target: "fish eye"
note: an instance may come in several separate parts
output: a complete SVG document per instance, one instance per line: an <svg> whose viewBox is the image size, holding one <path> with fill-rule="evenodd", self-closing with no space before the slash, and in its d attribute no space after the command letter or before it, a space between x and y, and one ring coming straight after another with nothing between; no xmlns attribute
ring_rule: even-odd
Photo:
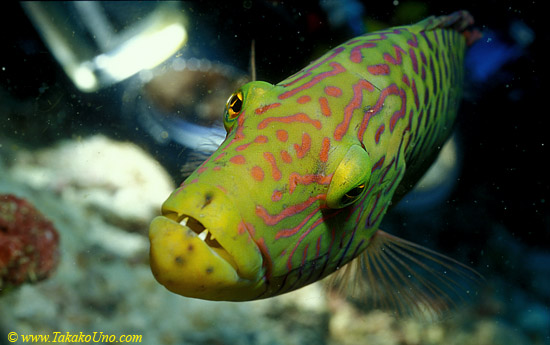
<svg viewBox="0 0 550 345"><path fill-rule="evenodd" d="M342 197L340 201L341 206L342 205L348 205L354 202L362 195L364 190L365 190L366 185L367 184L363 183L353 188L346 193Z"/></svg>
<svg viewBox="0 0 550 345"><path fill-rule="evenodd" d="M239 116L242 109L243 103L243 94L241 89L230 96L226 103L226 110L224 116L224 126L228 132L233 126L234 122Z"/></svg>
<svg viewBox="0 0 550 345"><path fill-rule="evenodd" d="M367 189L368 183L370 179L372 165L368 154L362 146L354 145L348 149L348 151L340 162L334 173L327 192L326 202L328 207L336 209L345 207L359 200L364 194Z"/></svg>
<svg viewBox="0 0 550 345"><path fill-rule="evenodd" d="M229 98L228 103L228 110L230 117L234 117L238 115L240 112L242 108L242 101L243 99L242 92L239 92L234 94Z"/></svg>
<svg viewBox="0 0 550 345"><path fill-rule="evenodd" d="M227 102L226 107L228 114L229 120L236 118L239 114L242 108L243 100L243 95L241 91L239 91L231 95Z"/></svg>

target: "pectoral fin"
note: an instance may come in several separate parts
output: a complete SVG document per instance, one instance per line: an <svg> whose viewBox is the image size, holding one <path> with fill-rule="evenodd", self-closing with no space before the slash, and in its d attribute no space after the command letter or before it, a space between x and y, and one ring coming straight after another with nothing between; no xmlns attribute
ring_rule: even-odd
<svg viewBox="0 0 550 345"><path fill-rule="evenodd" d="M419 316L425 319L432 320L439 319L449 310L458 306L475 295L476 290L484 279L479 273L467 266L451 258L419 245L378 230L372 238L366 250L357 258L331 276L329 282L329 289L335 289L348 294L352 298L362 302L369 301L372 307L392 311L399 316Z"/></svg>

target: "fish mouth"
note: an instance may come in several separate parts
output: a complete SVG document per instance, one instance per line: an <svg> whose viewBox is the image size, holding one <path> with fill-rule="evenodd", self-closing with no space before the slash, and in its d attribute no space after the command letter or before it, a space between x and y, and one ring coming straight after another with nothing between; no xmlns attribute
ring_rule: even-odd
<svg viewBox="0 0 550 345"><path fill-rule="evenodd" d="M213 191L206 186L193 185L193 187L177 189L163 204L162 215L152 220L149 233L150 243L150 263L154 277L169 290L184 296L212 300L223 300L238 301L254 299L265 290L263 279L263 260L260 250L249 234L236 208L221 191ZM207 193L208 203L201 202L204 198L204 193Z"/></svg>
<svg viewBox="0 0 550 345"><path fill-rule="evenodd" d="M188 232L188 236L198 238L207 245L210 250L211 250L221 258L231 265L236 272L239 270L238 266L234 259L216 238L211 229L204 226L201 222L189 215L178 215L175 213L169 213L164 216L177 222L178 222L181 227ZM190 229L193 233L189 233Z"/></svg>

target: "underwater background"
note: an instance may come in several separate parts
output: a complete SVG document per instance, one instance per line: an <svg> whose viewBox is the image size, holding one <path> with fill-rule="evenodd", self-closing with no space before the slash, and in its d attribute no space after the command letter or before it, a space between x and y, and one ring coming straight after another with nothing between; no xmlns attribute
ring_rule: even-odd
<svg viewBox="0 0 550 345"><path fill-rule="evenodd" d="M183 16L188 41L160 65L117 80L99 75L101 87L87 90L64 70L36 25L29 9L16 2L1 4L0 107L0 215L19 226L14 208L33 215L42 233L29 235L36 250L25 258L43 269L30 275L22 268L18 276L0 268L0 345L23 342L23 335L93 335L142 335L141 343L149 344L550 344L550 188L548 162L548 112L545 107L549 70L543 51L550 43L541 19L542 9L539 1L462 1L458 2L418 1L233 1L213 6L210 2L170 3ZM419 191L387 214L381 228L462 261L479 271L486 279L474 300L447 318L432 324L409 318L396 319L389 313L367 309L325 292L320 282L286 295L260 301L236 303L195 300L172 294L154 280L148 264L148 225L170 192L216 147L225 133L220 123L226 98L250 77L252 41L256 79L275 83L294 73L327 50L363 32L416 22L430 15L447 14L460 9L468 10L485 36L468 51L465 93L454 135L455 151L453 170L443 173L433 190ZM157 8L156 2L101 3L117 33ZM84 27L75 17L83 13L55 13L55 20L73 37ZM0 236L0 264L9 257L11 248L5 238ZM8 223L0 223L0 235L6 231ZM95 37L89 34L81 36L93 41Z"/></svg>

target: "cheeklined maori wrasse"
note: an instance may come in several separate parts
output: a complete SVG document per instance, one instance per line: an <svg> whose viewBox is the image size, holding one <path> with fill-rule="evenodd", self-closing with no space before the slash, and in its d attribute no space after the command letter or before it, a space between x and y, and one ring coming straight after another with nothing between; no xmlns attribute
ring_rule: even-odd
<svg viewBox="0 0 550 345"><path fill-rule="evenodd" d="M467 29L474 21L468 12L460 11L446 16L430 17L414 25L397 27L356 37L328 52L297 73L275 85L259 81L247 83L229 97L224 116L227 137L218 149L172 193L162 206L162 215L154 219L150 227L150 263L155 278L169 290L184 296L212 300L244 301L271 297L297 289L336 272L332 283L339 287L357 286L379 306L392 308L398 312L425 311L439 314L469 292L466 286L480 277L476 272L450 258L382 231L379 225L388 208L408 192L431 164L452 130L462 93L465 49L476 37L476 32Z"/></svg>

